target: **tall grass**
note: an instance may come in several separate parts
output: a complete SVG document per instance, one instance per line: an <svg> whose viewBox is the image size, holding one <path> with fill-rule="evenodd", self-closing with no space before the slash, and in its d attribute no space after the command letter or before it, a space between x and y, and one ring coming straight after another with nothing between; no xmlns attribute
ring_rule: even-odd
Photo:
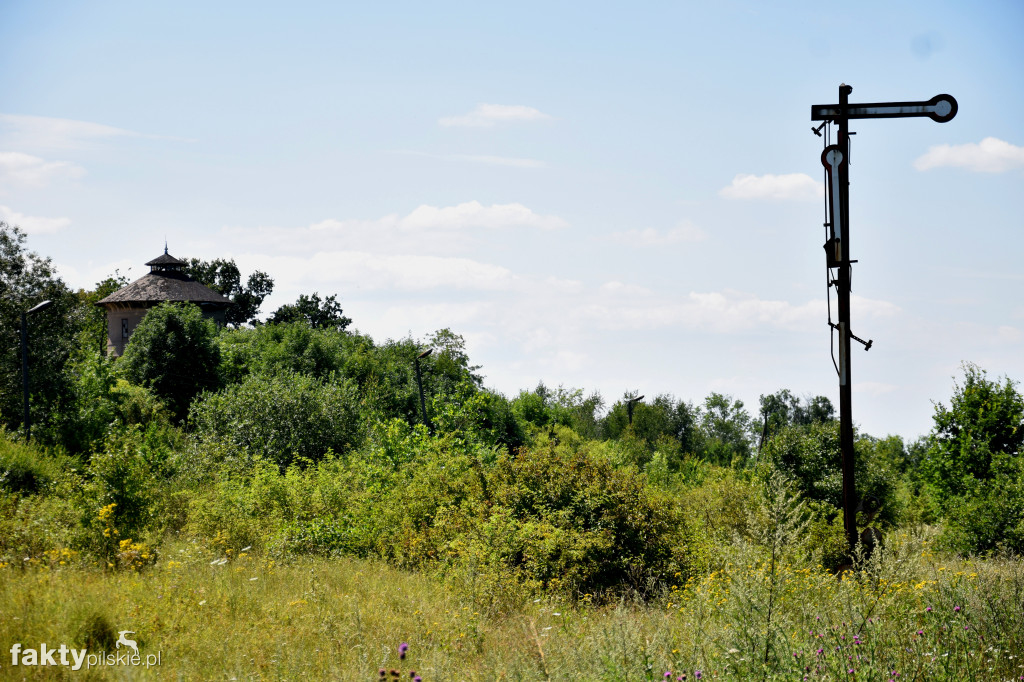
<svg viewBox="0 0 1024 682"><path fill-rule="evenodd" d="M704 679L1009 680L1024 676L1022 617L1024 613L1024 564L1019 560L955 561L931 553L927 537L897 536L860 571L842 578L812 566L798 566L737 542L722 570L669 587L660 598L644 603L627 599L598 606L585 599L569 603L547 595L483 612L458 585L430 574L405 572L378 561L343 558L307 558L279 564L267 558L184 542L166 544L159 564L143 570L105 571L78 562L41 561L0 568L0 674L11 678L64 679L75 674L61 668L11 668L9 651L11 644L109 648L118 631L131 630L142 654L160 652L160 668L94 668L90 679L315 679L374 680L394 669L410 680L410 670L425 680L625 680ZM400 642L411 645L404 661L398 659Z"/></svg>

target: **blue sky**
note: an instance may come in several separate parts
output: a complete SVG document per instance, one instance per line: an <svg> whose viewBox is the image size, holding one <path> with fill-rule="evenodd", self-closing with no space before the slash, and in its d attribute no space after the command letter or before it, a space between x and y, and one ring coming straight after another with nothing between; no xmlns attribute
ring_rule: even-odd
<svg viewBox="0 0 1024 682"><path fill-rule="evenodd" d="M915 437L931 428L932 400L947 400L961 361L974 361L992 374L1024 379L1024 240L1019 202L1024 190L1023 6L1020 2L788 3L360 3L58 2L6 0L0 13L0 216L28 230L30 248L52 258L70 286L88 287L116 270L137 279L165 242L176 257L234 258L244 272L263 269L277 281L266 312L305 293L337 294L356 327L376 338L425 337L446 326L463 335L489 386L510 395L539 382L600 391L610 403L630 389L700 402L711 390L734 395L755 412L758 396L782 388L839 399L826 322L821 141L811 133L810 106L835 102L840 82L853 84L853 102L924 100L943 92L957 97L960 113L946 125L922 119L855 122L851 172L851 250L855 259L853 331L875 345L853 357L854 419L869 434Z"/></svg>

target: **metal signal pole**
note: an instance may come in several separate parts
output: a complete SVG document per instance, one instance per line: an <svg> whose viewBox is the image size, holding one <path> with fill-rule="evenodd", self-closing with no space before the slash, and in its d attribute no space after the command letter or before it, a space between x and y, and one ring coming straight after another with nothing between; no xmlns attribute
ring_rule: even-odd
<svg viewBox="0 0 1024 682"><path fill-rule="evenodd" d="M954 97L943 94L923 102L905 102L850 104L848 99L853 87L842 83L839 87L839 103L835 105L812 105L812 121L835 122L838 126L837 144L826 147L821 157L827 176L827 192L829 200L829 238L825 245L827 266L838 270L835 280L830 276L830 286L836 286L839 323L832 325L839 334L839 355L838 370L840 386L840 443L842 458L843 517L847 540L852 552L860 539L856 526L856 513L858 506L855 483L851 364L850 341L855 340L863 344L866 350L871 348L873 341L864 341L852 333L850 323L851 264L857 261L850 260L849 219L849 161L850 143L849 120L855 118L879 118L928 117L938 122L947 122L957 114L958 106ZM820 135L820 127L813 132Z"/></svg>
<svg viewBox="0 0 1024 682"><path fill-rule="evenodd" d="M844 526L851 552L857 543L858 535L856 524L856 495L855 482L850 341L850 305L851 273L849 227L849 151L850 147L847 110L852 87L844 84L839 86L839 100L840 112L837 142L841 154L837 180L839 209L837 218L841 227L841 237L839 243L839 263L837 287L839 326L840 386L840 446L842 454L843 502L844 508Z"/></svg>

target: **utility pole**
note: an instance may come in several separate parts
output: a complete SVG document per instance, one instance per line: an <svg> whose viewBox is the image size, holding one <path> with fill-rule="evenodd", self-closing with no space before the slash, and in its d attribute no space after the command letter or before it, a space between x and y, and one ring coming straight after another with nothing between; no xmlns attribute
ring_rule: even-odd
<svg viewBox="0 0 1024 682"><path fill-rule="evenodd" d="M431 348L418 354L414 359L415 372L417 383L423 422L427 427L429 433L433 433L433 428L426 413L425 401L421 373L419 360L427 357L431 354L433 349Z"/></svg>
<svg viewBox="0 0 1024 682"><path fill-rule="evenodd" d="M51 300L46 300L27 311L21 311L21 327L20 332L23 388L24 415L23 420L26 444L31 438L31 431L29 389L28 342L27 323L28 315L44 310L52 304Z"/></svg>
<svg viewBox="0 0 1024 682"><path fill-rule="evenodd" d="M856 525L856 511L859 505L856 495L855 481L850 341L857 340L869 351L873 342L861 339L852 333L850 309L851 279L851 265L857 261L850 259L849 193L850 118L894 118L927 116L938 122L950 121L956 114L959 106L952 96L943 94L923 102L901 102L858 104L849 104L852 86L840 84L838 105L812 105L812 120L826 122L812 131L819 135L822 127L831 121L838 125L837 143L826 147L821 156L822 163L826 170L829 211L829 237L824 246L829 274L829 286L837 289L838 323L828 322L839 336L839 361L837 366L840 388L840 436L844 527L851 552L860 540ZM832 269L837 269L836 277L832 276Z"/></svg>

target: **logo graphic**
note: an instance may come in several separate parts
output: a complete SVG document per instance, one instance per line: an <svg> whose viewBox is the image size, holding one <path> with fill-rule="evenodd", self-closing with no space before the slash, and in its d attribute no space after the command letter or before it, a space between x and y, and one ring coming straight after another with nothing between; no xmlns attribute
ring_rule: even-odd
<svg viewBox="0 0 1024 682"><path fill-rule="evenodd" d="M139 653L136 642L126 637L127 634L134 634L134 631L119 631L119 638L116 643L116 648L119 648L124 645L132 649L137 656Z"/></svg>
<svg viewBox="0 0 1024 682"><path fill-rule="evenodd" d="M136 640L128 639L128 635L135 635L135 631L126 630L119 633L115 652L90 653L85 649L76 649L62 643L57 647L51 647L46 643L40 643L38 649L31 645L25 646L21 643L14 643L10 649L10 667L21 666L31 667L40 666L65 666L75 671L102 666L144 666L148 668L162 664L162 652L148 653L143 657L140 653ZM126 651L120 651L123 645Z"/></svg>

